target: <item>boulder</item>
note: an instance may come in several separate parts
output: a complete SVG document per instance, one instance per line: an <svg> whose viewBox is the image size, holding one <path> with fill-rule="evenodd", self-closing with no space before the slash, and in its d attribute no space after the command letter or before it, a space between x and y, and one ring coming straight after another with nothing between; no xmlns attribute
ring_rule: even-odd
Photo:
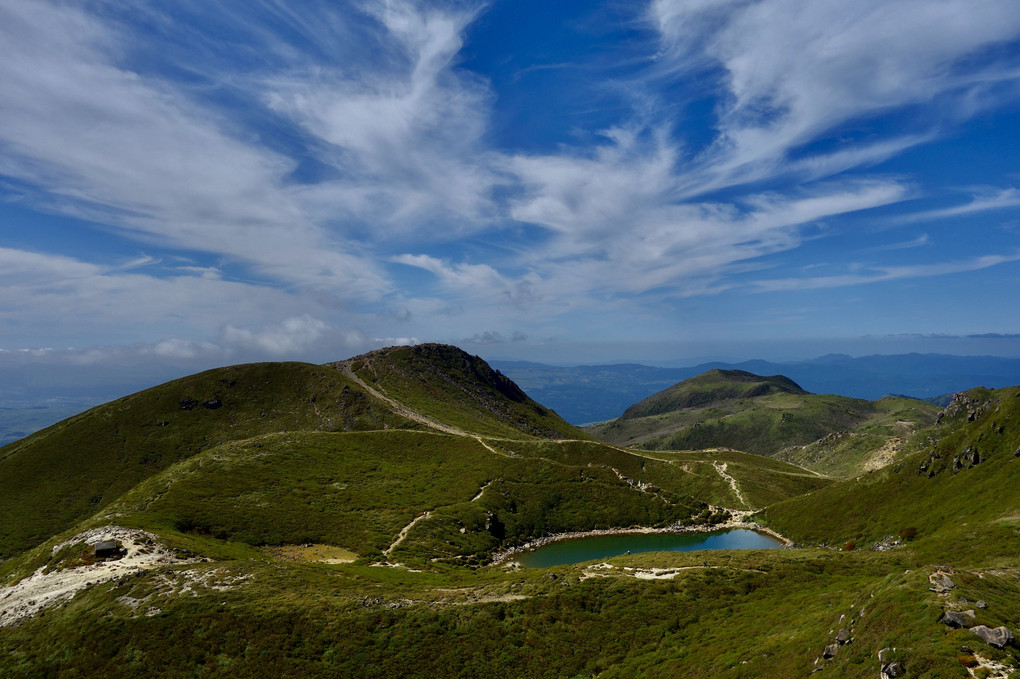
<svg viewBox="0 0 1020 679"><path fill-rule="evenodd" d="M933 586L933 591L940 593L947 592L955 588L955 584L945 573L933 575L930 579Z"/></svg>
<svg viewBox="0 0 1020 679"><path fill-rule="evenodd" d="M827 659L831 659L837 654L839 647L838 643L834 643L829 645L825 646L823 653L823 657Z"/></svg>
<svg viewBox="0 0 1020 679"><path fill-rule="evenodd" d="M894 679L904 675L904 671L902 665L897 662L891 662L882 666L881 671L881 675L882 679Z"/></svg>
<svg viewBox="0 0 1020 679"><path fill-rule="evenodd" d="M958 628L965 628L970 626L974 622L973 618L967 616L962 613L954 611L945 611L941 619L942 622L951 627Z"/></svg>
<svg viewBox="0 0 1020 679"><path fill-rule="evenodd" d="M849 643L850 639L850 635L848 629L842 628L844 629L840 629L836 637L836 642L841 645Z"/></svg>
<svg viewBox="0 0 1020 679"><path fill-rule="evenodd" d="M974 627L970 631L982 638L986 643L1000 649L1013 642L1015 637L1011 630L1004 626L992 628L982 625Z"/></svg>
<svg viewBox="0 0 1020 679"><path fill-rule="evenodd" d="M975 604L976 608L981 609L986 609L987 607L987 603L982 600L978 600Z"/></svg>

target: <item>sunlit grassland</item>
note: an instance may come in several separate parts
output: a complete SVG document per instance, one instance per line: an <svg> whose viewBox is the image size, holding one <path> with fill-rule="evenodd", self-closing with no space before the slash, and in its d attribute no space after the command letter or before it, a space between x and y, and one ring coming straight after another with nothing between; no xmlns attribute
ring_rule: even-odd
<svg viewBox="0 0 1020 679"><path fill-rule="evenodd" d="M215 571L212 583L245 577L242 584L223 592L197 586L195 596L173 596L156 573L98 587L36 620L0 633L0 647L7 652L9 676L86 676L98 672L126 676L482 676L490 674L536 677L668 677L684 674L719 677L786 677L807 674L841 626L850 629L854 643L842 647L826 671L845 677L872 677L877 673L877 650L893 646L915 676L959 676L959 647L976 639L968 631L947 631L937 620L943 601L927 589L929 567L915 565L912 552L874 554L810 550L754 552L664 553L618 557L592 578L584 565L528 570L450 568L421 572L356 565L332 566L240 561L177 568L179 581L184 570ZM956 573L960 595L989 602L980 620L988 625L1016 623L1006 613L1020 593L1015 577L967 572ZM673 580L638 580L626 568L677 568ZM121 597L146 601L141 608L130 608ZM1006 660L1008 653L991 650L986 653ZM160 612L145 617L150 605Z"/></svg>
<svg viewBox="0 0 1020 679"><path fill-rule="evenodd" d="M421 426L397 415L368 397L335 369L299 363L277 363L236 366L213 370L155 387L92 409L0 449L0 557L9 556L71 526L104 507L143 480L203 450L234 440L278 431L311 430L341 431Z"/></svg>

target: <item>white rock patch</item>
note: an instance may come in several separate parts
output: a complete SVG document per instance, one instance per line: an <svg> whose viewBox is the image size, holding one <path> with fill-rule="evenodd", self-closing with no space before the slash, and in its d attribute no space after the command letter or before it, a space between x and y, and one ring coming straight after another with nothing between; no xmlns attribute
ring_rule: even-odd
<svg viewBox="0 0 1020 679"><path fill-rule="evenodd" d="M30 576L11 586L0 588L0 626L6 626L34 616L41 610L55 606L70 599L79 591L87 587L116 579L126 575L160 566L195 562L195 559L178 559L152 534L145 531L112 526L106 526L85 531L64 542L53 547L53 555L66 546L81 542L90 544L104 540L119 540L127 554L121 558L73 568L52 570L44 574L44 566Z"/></svg>

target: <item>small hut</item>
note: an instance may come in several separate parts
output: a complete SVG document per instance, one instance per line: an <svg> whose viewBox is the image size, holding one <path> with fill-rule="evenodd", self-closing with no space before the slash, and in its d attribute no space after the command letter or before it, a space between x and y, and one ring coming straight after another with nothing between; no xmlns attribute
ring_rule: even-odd
<svg viewBox="0 0 1020 679"><path fill-rule="evenodd" d="M93 545L93 553L96 558L108 558L120 556L121 551L116 540L111 539L98 542Z"/></svg>

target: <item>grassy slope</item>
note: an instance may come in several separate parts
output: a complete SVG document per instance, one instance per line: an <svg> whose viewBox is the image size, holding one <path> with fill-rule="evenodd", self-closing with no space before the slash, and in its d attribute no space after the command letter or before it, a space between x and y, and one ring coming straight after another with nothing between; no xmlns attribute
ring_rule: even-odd
<svg viewBox="0 0 1020 679"><path fill-rule="evenodd" d="M695 408L709 407L727 401L750 399L768 395L783 393L801 395L808 394L798 385L784 376L763 377L743 371L714 369L678 383L627 408L620 419L628 420Z"/></svg>
<svg viewBox="0 0 1020 679"><path fill-rule="evenodd" d="M882 447L890 437L907 434L932 423L939 409L931 404L904 398L886 398L874 402L832 395L808 394L784 378L761 378L737 371L712 371L674 386L630 408L621 418L587 428L596 438L619 445L636 446L646 450L696 450L720 447L731 448L761 455L780 455L783 459L826 474L851 476L858 473L872 451ZM837 448L823 441L818 445L810 445L836 432L860 434L850 447Z"/></svg>
<svg viewBox="0 0 1020 679"><path fill-rule="evenodd" d="M589 438L583 432L562 420L556 413L533 401L509 379L492 369L480 358L470 355L455 347L436 344L424 344L408 347L394 347L365 354L340 363L347 366L370 385L415 411L426 415L441 423L486 436L557 438Z"/></svg>
<svg viewBox="0 0 1020 679"><path fill-rule="evenodd" d="M825 668L833 677L875 677L878 673L877 650L892 646L912 677L966 677L957 659L963 644L979 647L983 655L1007 660L1015 650L996 652L965 630L950 631L936 621L944 602L928 590L927 573L908 552L876 554L802 550L638 555L610 560L617 568L585 580L582 565L512 572L496 569L415 572L360 566L285 565L252 559L177 567L174 579L153 572L94 588L61 608L15 628L0 628L0 648L5 658L5 676L230 676L476 677L494 675L536 677L805 677L840 627L851 629L853 638ZM985 600L990 606L979 613L982 624L1015 626L1019 588L1015 570L995 573L957 572L958 596ZM622 566L681 568L675 580L655 582L628 577ZM208 575L205 585L192 585L193 594L177 596L188 572ZM223 592L209 587L239 576L251 576L243 584ZM145 602L136 610L122 596ZM161 611L149 617L144 614L152 606Z"/></svg>
<svg viewBox="0 0 1020 679"><path fill-rule="evenodd" d="M733 452L633 453L589 441L489 440L497 454L472 439L414 431L268 434L206 450L139 485L114 507L118 521L156 528L170 542L218 560L159 569L91 588L64 606L16 627L0 628L0 651L6 676L389 676L668 677L680 675L723 677L786 677L807 675L840 626L848 626L854 639L825 668L834 677L873 677L878 673L877 650L892 646L912 677L966 677L958 658L965 643L987 656L1014 663L1015 648L996 652L965 630L951 631L936 621L949 601L985 599L978 623L1020 625L1020 572L1014 560L1020 544L1015 450L1020 447L1020 389L1004 392L976 392L938 426L938 441L913 440L917 452L893 467L855 481L834 484L777 461ZM507 532L535 529L527 517L552 522L626 521L630 515L668 506L669 492L735 500L715 466L723 464L755 507L814 486L816 492L766 508L765 520L800 540L881 537L905 524L919 529L918 539L896 550L882 553L817 549L634 555L611 560L616 568L592 578L583 565L516 571L444 557L470 555L492 532L484 526L494 514ZM392 556L425 567L423 572L367 566L275 562L248 544L297 537L361 546L370 553L392 539L403 520L431 508L433 518L417 523ZM934 562L952 570L957 589L947 600L927 590ZM637 580L624 567L680 568L672 581ZM44 545L4 566L24 574L50 555ZM182 595L189 572L207 578ZM248 579L226 590L211 587L239 575ZM963 454L962 467L953 474L954 459ZM970 468L975 448L983 461ZM642 490L628 481L654 484Z"/></svg>
<svg viewBox="0 0 1020 679"><path fill-rule="evenodd" d="M291 363L275 363L235 366L213 370L156 387L93 409L0 449L0 558L10 556L68 528L108 504L137 483L196 453L231 441L279 431L353 431L392 428L419 428L423 426L396 414L332 366ZM453 347L423 345L419 347L382 350L353 360L369 381L414 409L442 422L473 432L492 435L585 438L584 434L526 397L512 382L491 370L484 362Z"/></svg>
<svg viewBox="0 0 1020 679"><path fill-rule="evenodd" d="M976 389L964 397L972 402L973 421L964 409L954 418L944 419L932 434L924 433L910 444L918 451L906 456L890 467L772 506L765 511L763 520L799 542L842 545L851 540L862 547L911 527L918 531L917 550L923 547L934 555L948 549L961 556L971 554L984 558L1020 552L1020 458L1015 453L1020 450L1020 387L992 392ZM981 461L972 467L965 457L977 450ZM953 461L962 460L958 470Z"/></svg>
<svg viewBox="0 0 1020 679"><path fill-rule="evenodd" d="M874 414L849 431L834 432L806 445L788 447L775 454L775 457L838 478L846 478L858 475L870 466L882 466L886 461L872 458L879 456L891 460L900 452L909 437L933 424L939 409L930 404L908 398L886 397L873 402Z"/></svg>
<svg viewBox="0 0 1020 679"><path fill-rule="evenodd" d="M410 521L428 512L431 516L416 523L392 553L394 560L420 564L434 558L482 564L494 550L552 533L635 526L657 526L692 521L710 504L745 509L707 458L677 453L653 460L590 441L493 441L506 448L506 455L494 453L474 438L413 431L378 431L359 433L297 432L265 435L212 448L179 463L145 481L85 524L89 526L113 523L156 531L203 536L255 546L318 543L346 548L365 558L379 559ZM786 464L738 453L725 454L729 470L754 508L828 483Z"/></svg>
<svg viewBox="0 0 1020 679"><path fill-rule="evenodd" d="M420 426L394 414L332 368L296 363L242 365L217 369L164 384L95 408L0 449L0 557L9 556L66 529L105 506L139 482L196 453L228 441L271 432L298 430L351 430Z"/></svg>

